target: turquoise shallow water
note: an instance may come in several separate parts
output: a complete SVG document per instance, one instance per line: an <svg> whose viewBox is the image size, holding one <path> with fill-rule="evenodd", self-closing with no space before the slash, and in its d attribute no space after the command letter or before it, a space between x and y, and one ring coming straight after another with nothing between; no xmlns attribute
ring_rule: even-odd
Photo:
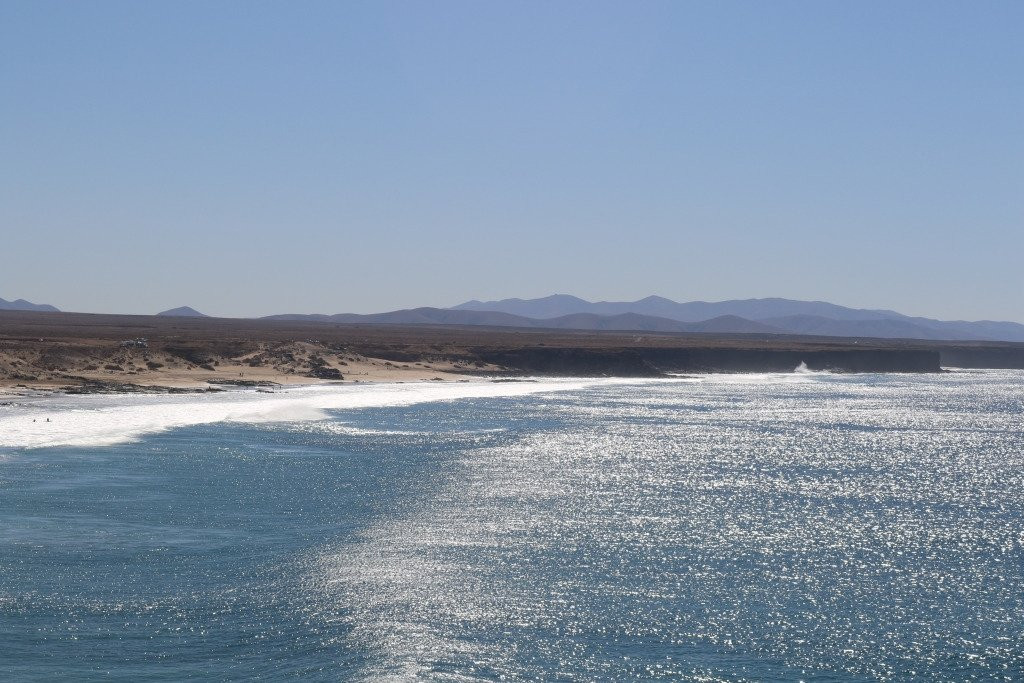
<svg viewBox="0 0 1024 683"><path fill-rule="evenodd" d="M1019 680L1024 678L1024 373L988 371L927 376L873 375L755 375L592 385L553 392L342 409L281 423L216 422L191 424L110 445L0 448L0 678L7 680L519 680Z"/></svg>

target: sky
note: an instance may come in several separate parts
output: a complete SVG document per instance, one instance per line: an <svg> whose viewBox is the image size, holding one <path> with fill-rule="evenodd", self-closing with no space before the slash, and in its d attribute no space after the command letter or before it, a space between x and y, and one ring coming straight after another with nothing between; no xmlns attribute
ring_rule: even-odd
<svg viewBox="0 0 1024 683"><path fill-rule="evenodd" d="M977 2L594 2L63 2L0 0L0 297L54 304L63 310L147 314L183 304L222 317L293 312L371 312L418 306L451 306L466 300L570 293L593 300L630 300L656 294L683 301L782 296L943 318L1024 320L1024 2Z"/></svg>

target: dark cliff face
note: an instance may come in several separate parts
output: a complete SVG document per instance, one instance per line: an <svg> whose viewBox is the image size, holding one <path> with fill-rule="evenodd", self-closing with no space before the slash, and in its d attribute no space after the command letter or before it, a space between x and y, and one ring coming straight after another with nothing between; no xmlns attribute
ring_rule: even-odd
<svg viewBox="0 0 1024 683"><path fill-rule="evenodd" d="M785 372L792 371L803 363L809 370L845 372L940 372L940 355L937 351L919 350L879 350L875 349L813 350L735 349L651 349L645 355L646 359L661 370L668 372Z"/></svg>
<svg viewBox="0 0 1024 683"><path fill-rule="evenodd" d="M723 349L629 349L594 350L567 348L531 348L501 351L480 351L481 360L524 373L547 375L645 377L660 376L667 373L750 372L790 372L804 363L809 370L844 372L937 372L941 371L939 351L926 350L879 350L875 349L825 350Z"/></svg>
<svg viewBox="0 0 1024 683"><path fill-rule="evenodd" d="M969 347L944 349L940 351L942 365L947 367L974 368L1024 369L1024 345L1016 345L1012 347Z"/></svg>
<svg viewBox="0 0 1024 683"><path fill-rule="evenodd" d="M631 349L599 350L568 348L528 348L499 351L484 351L479 353L480 360L521 372L541 375L595 377L609 376L620 377L659 377L664 373L644 359L640 351Z"/></svg>

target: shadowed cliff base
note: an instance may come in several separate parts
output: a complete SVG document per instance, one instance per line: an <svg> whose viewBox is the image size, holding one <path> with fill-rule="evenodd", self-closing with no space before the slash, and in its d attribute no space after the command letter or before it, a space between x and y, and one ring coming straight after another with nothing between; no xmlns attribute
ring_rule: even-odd
<svg viewBox="0 0 1024 683"><path fill-rule="evenodd" d="M933 350L895 349L812 349L800 350L749 348L718 349L714 348L628 348L601 350L570 348L533 348L496 351L475 349L477 356L487 363L541 375L649 377L680 373L790 372L800 367L812 371L853 372L937 372L941 370L940 353Z"/></svg>

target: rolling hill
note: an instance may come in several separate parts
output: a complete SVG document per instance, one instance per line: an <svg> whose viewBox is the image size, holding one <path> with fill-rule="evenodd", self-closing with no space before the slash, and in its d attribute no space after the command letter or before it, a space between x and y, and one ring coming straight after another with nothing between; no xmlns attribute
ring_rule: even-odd
<svg viewBox="0 0 1024 683"><path fill-rule="evenodd" d="M0 310L15 310L28 311L51 312L60 312L56 307L46 304L36 304L23 299L19 299L12 301L8 301L4 299L0 298Z"/></svg>
<svg viewBox="0 0 1024 683"><path fill-rule="evenodd" d="M156 314L157 316L166 317L209 317L195 309L188 306L179 307L163 311Z"/></svg>

